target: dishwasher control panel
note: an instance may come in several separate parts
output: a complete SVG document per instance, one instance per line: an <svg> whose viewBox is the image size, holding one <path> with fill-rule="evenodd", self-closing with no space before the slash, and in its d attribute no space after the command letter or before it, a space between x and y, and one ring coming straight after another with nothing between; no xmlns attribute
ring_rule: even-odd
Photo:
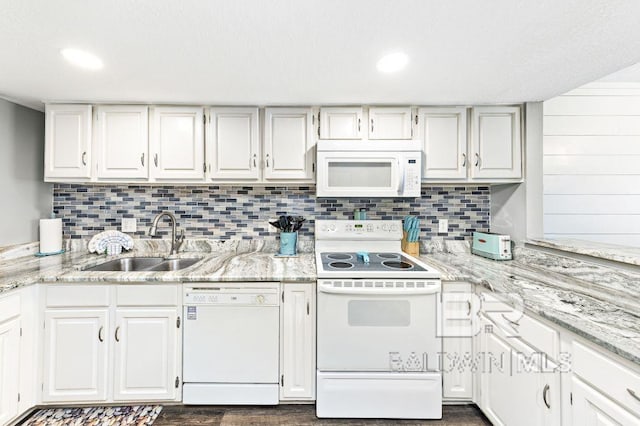
<svg viewBox="0 0 640 426"><path fill-rule="evenodd" d="M279 290L275 289L222 288L194 288L190 289L186 289L184 293L183 303L186 305L234 305L257 306L278 306L279 302Z"/></svg>

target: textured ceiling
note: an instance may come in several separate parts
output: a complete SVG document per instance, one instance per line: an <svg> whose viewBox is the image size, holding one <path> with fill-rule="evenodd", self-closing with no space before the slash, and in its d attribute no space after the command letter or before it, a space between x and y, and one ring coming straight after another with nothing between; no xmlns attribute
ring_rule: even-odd
<svg viewBox="0 0 640 426"><path fill-rule="evenodd" d="M139 0L135 1L39 0L0 0L0 95L38 108L43 101L147 102L205 104L466 104L507 103L547 99L640 61L640 2L636 0L491 0L315 0ZM72 67L58 54L62 47L79 47L95 53L106 63L102 72L87 72ZM381 55L401 49L410 56L409 66L400 73L383 75L374 66Z"/></svg>

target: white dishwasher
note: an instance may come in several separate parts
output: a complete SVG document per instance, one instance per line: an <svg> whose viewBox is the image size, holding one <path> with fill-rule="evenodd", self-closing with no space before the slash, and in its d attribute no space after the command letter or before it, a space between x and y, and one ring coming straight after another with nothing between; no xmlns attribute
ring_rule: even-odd
<svg viewBox="0 0 640 426"><path fill-rule="evenodd" d="M258 283L196 283L184 286L183 303L184 310L183 351L183 403L200 405L241 404L278 405L279 341L279 282Z"/></svg>

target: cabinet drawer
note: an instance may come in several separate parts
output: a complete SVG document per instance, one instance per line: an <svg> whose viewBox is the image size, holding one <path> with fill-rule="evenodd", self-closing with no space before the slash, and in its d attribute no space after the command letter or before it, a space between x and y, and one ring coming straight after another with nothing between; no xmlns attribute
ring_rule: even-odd
<svg viewBox="0 0 640 426"><path fill-rule="evenodd" d="M640 373L624 366L612 359L611 356L599 351L586 346L578 342L573 342L573 372L589 383L595 388L610 398L624 406L637 415L640 415L640 400L635 398L632 394L633 392L640 399Z"/></svg>
<svg viewBox="0 0 640 426"><path fill-rule="evenodd" d="M177 306L179 299L179 292L176 285L155 285L151 286L150 285L120 285L116 287L116 302L117 306Z"/></svg>
<svg viewBox="0 0 640 426"><path fill-rule="evenodd" d="M516 309L492 295L483 292L482 297L482 310L484 314L512 337L520 337L527 345L545 353L553 359L557 360L559 353L559 334L557 330L526 314L520 312Z"/></svg>
<svg viewBox="0 0 640 426"><path fill-rule="evenodd" d="M86 307L109 306L109 285L52 285L47 287L46 292L46 307Z"/></svg>
<svg viewBox="0 0 640 426"><path fill-rule="evenodd" d="M0 299L0 322L4 322L4 321L9 319L20 315L21 310L20 295L18 294L12 294L12 295L4 297Z"/></svg>

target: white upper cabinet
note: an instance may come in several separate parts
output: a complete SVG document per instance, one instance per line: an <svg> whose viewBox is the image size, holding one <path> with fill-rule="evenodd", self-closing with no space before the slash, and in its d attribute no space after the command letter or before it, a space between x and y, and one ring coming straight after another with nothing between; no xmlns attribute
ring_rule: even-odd
<svg viewBox="0 0 640 426"><path fill-rule="evenodd" d="M362 134L361 130L363 122L363 107L324 107L320 109L320 139L362 139Z"/></svg>
<svg viewBox="0 0 640 426"><path fill-rule="evenodd" d="M461 107L450 108L444 107L442 108L420 108L418 112L417 137L423 141L423 179L465 179L467 175L467 108Z"/></svg>
<svg viewBox="0 0 640 426"><path fill-rule="evenodd" d="M203 108L197 107L154 107L151 112L150 140L151 168L151 176L156 179L189 180L202 180L204 176L204 137Z"/></svg>
<svg viewBox="0 0 640 426"><path fill-rule="evenodd" d="M45 136L45 166L44 175L46 181L54 178L89 178L91 174L91 147L92 107L88 105L47 105L45 111L46 115Z"/></svg>
<svg viewBox="0 0 640 426"><path fill-rule="evenodd" d="M146 179L148 175L148 108L144 106L97 106L96 121L97 171L97 179Z"/></svg>
<svg viewBox="0 0 640 426"><path fill-rule="evenodd" d="M259 121L258 108L237 107L233 108L210 108L210 120L207 145L207 159L209 178L215 180L219 179L232 180L256 180L260 179L261 162L259 138Z"/></svg>
<svg viewBox="0 0 640 426"><path fill-rule="evenodd" d="M518 179L522 177L521 138L521 120L519 107L492 106L485 106L472 108L472 150L473 158L468 158L471 163L471 179Z"/></svg>
<svg viewBox="0 0 640 426"><path fill-rule="evenodd" d="M383 140L402 139L411 139L412 135L412 111L411 107L369 107L369 139Z"/></svg>
<svg viewBox="0 0 640 426"><path fill-rule="evenodd" d="M315 139L313 134L312 113L311 108L265 108L264 160L265 164L264 175L265 180L312 180L315 172L314 161L314 151Z"/></svg>

